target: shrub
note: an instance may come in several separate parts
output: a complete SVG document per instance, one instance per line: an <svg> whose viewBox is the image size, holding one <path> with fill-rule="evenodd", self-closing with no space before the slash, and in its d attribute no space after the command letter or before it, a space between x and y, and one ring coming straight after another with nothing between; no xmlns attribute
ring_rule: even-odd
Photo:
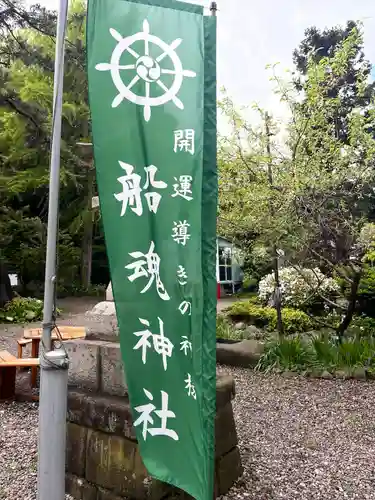
<svg viewBox="0 0 375 500"><path fill-rule="evenodd" d="M236 302L230 306L227 310L228 316L236 320L241 320L259 327L264 327L268 325L272 321L275 316L276 320L276 310L270 307L265 307L254 304L252 300L242 301Z"/></svg>
<svg viewBox="0 0 375 500"><path fill-rule="evenodd" d="M258 291L257 290L258 280L255 278L249 277L245 277L245 278L243 281L242 290L245 292L249 292L249 293Z"/></svg>
<svg viewBox="0 0 375 500"><path fill-rule="evenodd" d="M283 308L282 311L282 316L284 332L287 334L300 333L305 332L310 330L314 327L312 319L304 312L300 310L296 309L288 308ZM277 323L275 323L273 328L275 331Z"/></svg>
<svg viewBox="0 0 375 500"><path fill-rule="evenodd" d="M43 302L40 300L35 298L16 297L13 300L6 304L4 308L0 310L0 322L11 323L23 323L41 321L43 318ZM57 308L57 315L61 314L61 310Z"/></svg>
<svg viewBox="0 0 375 500"><path fill-rule="evenodd" d="M74 297L72 296L79 297L89 296L96 297L103 297L105 296L107 285L92 285L88 288L84 288L81 284L74 282L70 284L63 284L57 283L57 294L59 298L70 297Z"/></svg>
<svg viewBox="0 0 375 500"><path fill-rule="evenodd" d="M373 317L375 316L375 268L366 265L361 279L358 291L358 304L357 311L367 315Z"/></svg>
<svg viewBox="0 0 375 500"><path fill-rule="evenodd" d="M241 320L261 328L266 328L270 331L273 331L277 329L277 313L275 309L270 307L265 307L257 305L251 300L237 302L227 309L227 315L235 320ZM286 334L291 334L304 332L313 329L313 323L309 316L302 311L285 307L282 311L283 326Z"/></svg>
<svg viewBox="0 0 375 500"><path fill-rule="evenodd" d="M357 299L357 306L356 308L357 312L364 314L371 317L375 317L375 252L373 244L371 250L367 252L364 258L364 264L363 271L358 290ZM341 278L338 278L343 295L350 293L350 287L347 281Z"/></svg>
<svg viewBox="0 0 375 500"><path fill-rule="evenodd" d="M322 303L318 291L327 296L333 296L338 294L340 290L338 283L332 278L326 277L318 268L312 269L296 268L288 267L280 270L280 282L282 297L282 304L285 306L299 308L310 308L317 304ZM263 303L268 303L272 296L275 286L275 281L274 274L271 273L261 279L259 283L259 290L258 294Z"/></svg>
<svg viewBox="0 0 375 500"><path fill-rule="evenodd" d="M353 335L359 337L357 338L371 336L375 336L375 318L369 317L362 315L364 316L354 316L352 321L349 327L347 332L347 336Z"/></svg>
<svg viewBox="0 0 375 500"><path fill-rule="evenodd" d="M37 299L33 298L27 298L17 297L10 302L6 304L5 308L0 310L0 322L16 323L20 323L37 321L42 319L43 313L43 302Z"/></svg>
<svg viewBox="0 0 375 500"><path fill-rule="evenodd" d="M261 305L261 303L258 297L257 292L240 291L235 294L235 297L240 298L251 300L256 304Z"/></svg>

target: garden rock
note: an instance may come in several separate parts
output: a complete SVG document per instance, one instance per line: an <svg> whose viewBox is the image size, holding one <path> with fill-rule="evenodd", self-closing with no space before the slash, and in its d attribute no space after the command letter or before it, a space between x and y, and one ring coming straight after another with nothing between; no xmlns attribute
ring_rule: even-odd
<svg viewBox="0 0 375 500"><path fill-rule="evenodd" d="M98 316L115 316L116 314L115 304L114 302L106 301L102 301L95 305L94 308L86 313L87 315Z"/></svg>
<svg viewBox="0 0 375 500"><path fill-rule="evenodd" d="M243 341L231 344L217 344L217 362L225 365L241 367L255 367L264 351L264 347L263 344L255 340L243 340Z"/></svg>
<svg viewBox="0 0 375 500"><path fill-rule="evenodd" d="M243 333L243 337L248 340L252 339L259 340L264 338L265 334L263 331L252 325L248 325L250 326L247 326Z"/></svg>
<svg viewBox="0 0 375 500"><path fill-rule="evenodd" d="M235 329L237 330L241 330L245 329L245 324L243 322L239 322L240 323L236 323L234 326Z"/></svg>
<svg viewBox="0 0 375 500"><path fill-rule="evenodd" d="M359 380L366 380L367 378L367 372L365 368L363 367L359 367L355 368L352 374L353 378Z"/></svg>
<svg viewBox="0 0 375 500"><path fill-rule="evenodd" d="M288 370L289 371L284 371L282 374L283 378L294 378L298 377L298 373Z"/></svg>
<svg viewBox="0 0 375 500"><path fill-rule="evenodd" d="M330 380L333 379L333 375L329 372L326 370L324 370L321 375L321 378L326 380Z"/></svg>
<svg viewBox="0 0 375 500"><path fill-rule="evenodd" d="M310 378L322 378L322 371L317 369L313 369L310 374L309 373Z"/></svg>

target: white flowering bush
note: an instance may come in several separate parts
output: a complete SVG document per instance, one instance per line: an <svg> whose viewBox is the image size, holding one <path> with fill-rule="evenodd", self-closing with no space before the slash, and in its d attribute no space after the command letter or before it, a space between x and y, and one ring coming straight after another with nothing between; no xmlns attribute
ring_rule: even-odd
<svg viewBox="0 0 375 500"><path fill-rule="evenodd" d="M280 270L279 274L282 299L282 305L288 307L301 308L308 307L317 302L321 302L320 293L328 298L338 294L340 289L338 283L333 279L324 275L318 268L313 269L286 267ZM258 297L263 303L268 303L271 298L275 288L275 278L272 272L261 279L259 286Z"/></svg>

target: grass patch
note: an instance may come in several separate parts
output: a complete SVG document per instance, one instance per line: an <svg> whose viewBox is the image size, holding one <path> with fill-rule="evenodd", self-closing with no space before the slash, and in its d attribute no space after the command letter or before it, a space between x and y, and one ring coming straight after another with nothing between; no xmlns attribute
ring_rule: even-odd
<svg viewBox="0 0 375 500"><path fill-rule="evenodd" d="M318 369L330 371L338 370L353 369L359 367L366 367L371 371L375 371L375 340L372 338L352 338L344 339L343 343L338 343L327 335L322 335L309 338L305 338L298 336L291 338L274 339L266 343L264 352L256 368L261 371L286 370L301 372L310 369Z"/></svg>
<svg viewBox="0 0 375 500"><path fill-rule="evenodd" d="M228 340L242 340L242 333L240 330L236 330L231 322L223 315L217 315L216 330L216 337L221 339Z"/></svg>

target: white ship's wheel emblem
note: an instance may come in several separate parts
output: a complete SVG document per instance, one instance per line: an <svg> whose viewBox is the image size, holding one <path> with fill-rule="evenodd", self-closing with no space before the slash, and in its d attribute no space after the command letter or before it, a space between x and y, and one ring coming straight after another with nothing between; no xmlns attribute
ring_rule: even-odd
<svg viewBox="0 0 375 500"><path fill-rule="evenodd" d="M159 106L171 101L180 109L184 109L184 105L177 95L183 82L183 77L196 77L196 72L183 69L182 64L175 51L181 43L182 39L176 39L169 45L156 36L151 35L148 20L143 21L143 31L128 37L124 38L114 29L110 29L110 33L118 43L113 52L109 63L98 63L95 68L100 71L110 71L113 82L119 93L112 102L112 108L119 106L124 99L144 107L144 118L147 123L151 119L151 106ZM121 76L121 70L135 70L136 74L129 84L125 85ZM143 80L145 84L145 91L143 96L135 94L131 89L139 80ZM121 56L126 51L135 58L135 64L120 65ZM155 83L165 92L160 97L150 97L150 89ZM161 80L161 74L169 74L175 76L170 89ZM131 47L135 42L144 40L144 54L140 55ZM150 43L159 47L163 51L157 58L150 57ZM167 55L171 59L174 69L164 69L159 65Z"/></svg>

